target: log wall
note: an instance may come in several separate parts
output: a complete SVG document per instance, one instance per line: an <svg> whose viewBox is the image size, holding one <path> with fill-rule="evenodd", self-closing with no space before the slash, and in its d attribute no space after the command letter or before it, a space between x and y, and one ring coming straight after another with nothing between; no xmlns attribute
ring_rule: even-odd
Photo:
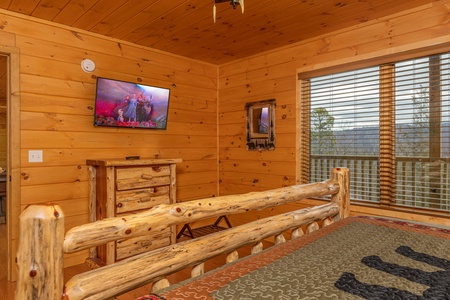
<svg viewBox="0 0 450 300"><path fill-rule="evenodd" d="M350 64L354 66L384 57L398 57L410 52L440 51L449 51L450 31L449 15L450 1L447 0L424 6L374 21L364 23L326 35L307 40L294 45L221 66L219 72L219 162L220 194L223 195L270 189L276 187L296 184L300 168L299 157L299 139L298 135L300 122L297 104L299 99L298 73L316 71L328 68L338 68L343 65ZM274 151L246 151L245 103L276 98L276 147ZM231 218L232 224L240 224L275 212L265 212ZM413 215L405 213L402 217L410 218L439 223L448 223L447 219ZM353 213L370 213L372 209L353 206ZM396 217L395 212L377 209L377 213Z"/></svg>
<svg viewBox="0 0 450 300"><path fill-rule="evenodd" d="M20 210L31 204L50 202L62 206L66 215L66 229L88 222L88 200L89 192L87 159L111 159L134 155L151 158L181 158L183 162L177 165L177 196L180 201L217 196L217 66L204 63L130 44L47 22L0 10L0 42L4 45L19 49L20 71L20 119L11 120L14 127L20 126L20 149L13 149L21 154L20 181L20 199L13 199L20 202ZM96 82L96 76L159 86L171 89L167 130L125 129L98 127L93 126L94 101ZM28 153L30 149L43 149L43 163L28 163ZM85 73L79 64L85 58L91 59L97 64L94 73ZM67 266L85 261L87 253L81 253L67 258ZM12 254L16 252L18 221L14 218L15 225L12 230L13 244Z"/></svg>

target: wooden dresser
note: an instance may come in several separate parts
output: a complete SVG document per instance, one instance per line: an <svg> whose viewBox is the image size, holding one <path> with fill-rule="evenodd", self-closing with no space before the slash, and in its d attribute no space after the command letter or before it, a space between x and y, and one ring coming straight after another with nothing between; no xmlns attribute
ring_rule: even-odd
<svg viewBox="0 0 450 300"><path fill-rule="evenodd" d="M100 220L109 217L129 215L152 207L159 204L176 202L176 163L181 163L181 159L119 159L115 160L87 160L91 176L90 181L90 221ZM168 245L176 242L176 227L169 227L156 234L108 243L91 250L89 264L94 267L112 263L134 255Z"/></svg>

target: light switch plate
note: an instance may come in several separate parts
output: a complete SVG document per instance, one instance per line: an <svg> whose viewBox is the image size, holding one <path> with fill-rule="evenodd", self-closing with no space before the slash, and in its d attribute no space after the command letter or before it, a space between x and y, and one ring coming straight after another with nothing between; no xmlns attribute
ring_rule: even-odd
<svg viewBox="0 0 450 300"><path fill-rule="evenodd" d="M43 162L43 151L41 150L29 150L28 162Z"/></svg>

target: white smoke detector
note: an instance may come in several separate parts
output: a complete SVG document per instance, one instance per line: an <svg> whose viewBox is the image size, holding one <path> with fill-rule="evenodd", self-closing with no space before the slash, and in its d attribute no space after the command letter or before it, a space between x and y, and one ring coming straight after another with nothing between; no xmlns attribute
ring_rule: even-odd
<svg viewBox="0 0 450 300"><path fill-rule="evenodd" d="M81 67L83 70L84 71L89 73L94 71L95 69L95 64L92 60L88 59L83 59L81 63Z"/></svg>

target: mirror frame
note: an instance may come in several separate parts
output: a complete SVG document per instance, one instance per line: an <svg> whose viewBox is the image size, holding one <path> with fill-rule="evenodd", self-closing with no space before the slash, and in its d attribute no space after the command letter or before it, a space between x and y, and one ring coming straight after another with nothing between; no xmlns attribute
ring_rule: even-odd
<svg viewBox="0 0 450 300"><path fill-rule="evenodd" d="M247 115L247 123L246 148L251 151L274 150L275 148L275 115L276 99L271 99L255 102L246 103L245 107ZM268 128L267 133L263 133L255 132L254 127L255 122L254 117L255 116L254 112L258 109L262 110L264 108L268 108ZM256 122L260 125L260 120Z"/></svg>

